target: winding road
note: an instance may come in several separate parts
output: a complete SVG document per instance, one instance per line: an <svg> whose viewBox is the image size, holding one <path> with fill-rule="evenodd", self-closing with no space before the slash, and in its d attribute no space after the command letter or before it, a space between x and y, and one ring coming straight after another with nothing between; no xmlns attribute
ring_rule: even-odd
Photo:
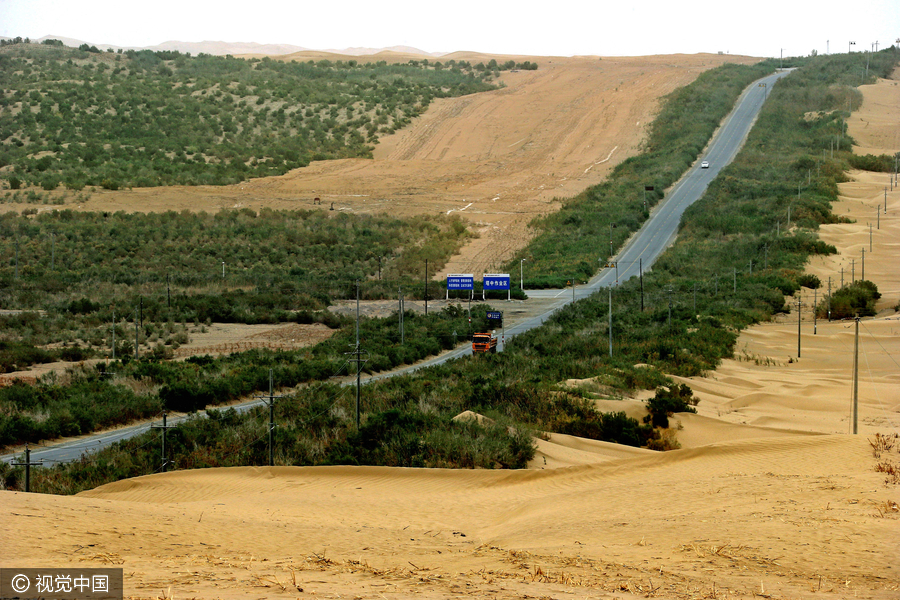
<svg viewBox="0 0 900 600"><path fill-rule="evenodd" d="M539 315L525 319L505 330L504 335L509 338L539 326L558 309L573 301L590 296L600 290L639 275L639 268L647 270L674 241L682 215L687 208L702 196L709 184L734 158L746 139L767 96L768 91L778 79L789 74L790 70L783 70L756 81L745 90L709 145L707 151L652 211L650 217L613 259L620 265L619 270L608 268L602 270L586 284L573 290L542 290L527 292L530 298L549 300L546 310ZM95 451L119 441L138 435L150 429L151 423L143 423L31 450L31 462L42 461L46 464L73 461L86 453ZM417 364L369 377L364 382L375 381L439 364L471 354L471 345L465 344L456 349ZM242 412L266 403L262 400L254 400L233 407ZM21 454L0 455L0 460L8 463L22 458ZM174 417L166 424L174 425L188 417ZM709 168L701 168L700 163L704 160L709 162Z"/></svg>

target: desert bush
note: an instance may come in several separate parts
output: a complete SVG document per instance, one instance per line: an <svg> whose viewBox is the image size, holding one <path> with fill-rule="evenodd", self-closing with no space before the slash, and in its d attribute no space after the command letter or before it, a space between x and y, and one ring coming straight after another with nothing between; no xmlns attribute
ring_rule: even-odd
<svg viewBox="0 0 900 600"><path fill-rule="evenodd" d="M644 419L644 423L649 423L656 427L669 428L669 417L678 412L686 412L697 413L695 407L699 401L693 395L692 389L685 384L677 384L667 387L661 387L656 390L654 397L647 401L647 406L649 413Z"/></svg>
<svg viewBox="0 0 900 600"><path fill-rule="evenodd" d="M798 286L805 287L811 289L819 289L822 284L820 279L816 275L804 273L799 276L797 282Z"/></svg>
<svg viewBox="0 0 900 600"><path fill-rule="evenodd" d="M865 280L858 280L835 291L831 299L831 319L841 319L857 317L872 316L876 314L875 303L881 296L873 282ZM823 300L818 309L820 313L827 312L827 300Z"/></svg>
<svg viewBox="0 0 900 600"><path fill-rule="evenodd" d="M879 155L859 155L850 153L847 157L850 167L861 170L879 172L890 173L894 171L895 165L895 157L885 154Z"/></svg>

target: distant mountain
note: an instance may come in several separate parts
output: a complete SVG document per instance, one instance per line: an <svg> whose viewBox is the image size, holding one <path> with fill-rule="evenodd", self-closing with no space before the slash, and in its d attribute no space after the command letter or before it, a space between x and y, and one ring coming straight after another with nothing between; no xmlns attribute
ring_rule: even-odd
<svg viewBox="0 0 900 600"><path fill-rule="evenodd" d="M394 46L376 49L359 47L348 48L339 50L326 50L331 53L355 56L365 56L377 54L383 52L391 52L401 54L410 54L435 57L443 56L446 53L431 53L413 47L405 46Z"/></svg>
<svg viewBox="0 0 900 600"><path fill-rule="evenodd" d="M261 44L253 42L234 42L212 41L192 42L168 41L152 46L143 47L133 46L120 46L109 44L95 43L63 36L53 35L49 35L31 40L35 42L41 42L46 39L56 39L61 41L67 46L76 48L85 43L104 51L110 48L114 51L129 50L177 51L194 55L202 53L213 55L240 55L247 54L270 55L282 55L314 50L306 47L287 44ZM445 53L430 53L416 48L405 46L394 46L385 48L370 48L358 47L342 49L330 49L321 51L336 54L354 56L367 56L387 51L403 54L420 55L424 57L440 57Z"/></svg>
<svg viewBox="0 0 900 600"><path fill-rule="evenodd" d="M232 55L251 54L276 55L289 54L309 50L309 48L286 44L260 44L253 42L233 42L211 41L193 42L167 41L160 44L145 48L154 51L168 50L169 51L176 50L180 52L195 55L202 53L213 55Z"/></svg>

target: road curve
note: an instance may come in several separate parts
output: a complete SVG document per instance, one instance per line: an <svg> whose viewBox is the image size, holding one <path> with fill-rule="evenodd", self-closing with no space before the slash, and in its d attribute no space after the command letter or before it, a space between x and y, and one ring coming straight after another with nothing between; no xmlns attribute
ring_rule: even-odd
<svg viewBox="0 0 900 600"><path fill-rule="evenodd" d="M674 242L682 214L693 203L700 198L719 171L732 161L743 144L767 96L768 91L778 79L789 74L790 70L784 70L755 81L742 93L735 106L711 141L705 154L681 179L651 213L650 217L613 259L619 264L618 279L616 269L603 269L586 284L573 290L541 290L529 292L530 297L556 299L544 313L518 323L505 330L505 337L509 338L539 326L558 309L578 299L582 299L600 290L639 275L639 268L650 269L662 252ZM150 429L151 423L144 423L111 431L90 435L81 439L33 449L30 460L50 464L75 460L85 454L140 434ZM471 354L471 346L465 344L452 351L414 365L365 378L366 383L411 372ZM233 407L242 412L264 404L264 400L253 400ZM9 463L21 457L19 453L0 456L0 461ZM174 417L166 424L175 425L188 417ZM700 160L709 161L709 168L700 168ZM604 254L601 247L597 255Z"/></svg>

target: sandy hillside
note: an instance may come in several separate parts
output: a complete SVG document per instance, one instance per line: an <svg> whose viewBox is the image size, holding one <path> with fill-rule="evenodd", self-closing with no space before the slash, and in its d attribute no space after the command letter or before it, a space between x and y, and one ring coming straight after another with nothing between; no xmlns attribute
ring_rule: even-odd
<svg viewBox="0 0 900 600"><path fill-rule="evenodd" d="M230 187L175 187L96 192L80 208L90 210L159 211L170 210L216 210L236 207L311 208L315 196L328 208L359 213L387 212L395 216L457 212L467 219L480 235L443 272L488 272L528 241L527 224L532 218L560 207L553 199L570 197L601 180L615 164L635 154L657 109L658 98L692 81L702 72L726 62L754 63L756 58L704 54L619 58L579 57L571 58L511 57L517 60L534 60L540 65L537 71L503 72L504 89L460 98L438 100L407 128L382 139L376 148L374 160L354 159L318 162L280 177L258 179ZM476 61L489 60L490 56L459 52L442 58ZM301 53L294 58L342 58L336 55ZM386 54L366 58L407 61L407 56Z"/></svg>

